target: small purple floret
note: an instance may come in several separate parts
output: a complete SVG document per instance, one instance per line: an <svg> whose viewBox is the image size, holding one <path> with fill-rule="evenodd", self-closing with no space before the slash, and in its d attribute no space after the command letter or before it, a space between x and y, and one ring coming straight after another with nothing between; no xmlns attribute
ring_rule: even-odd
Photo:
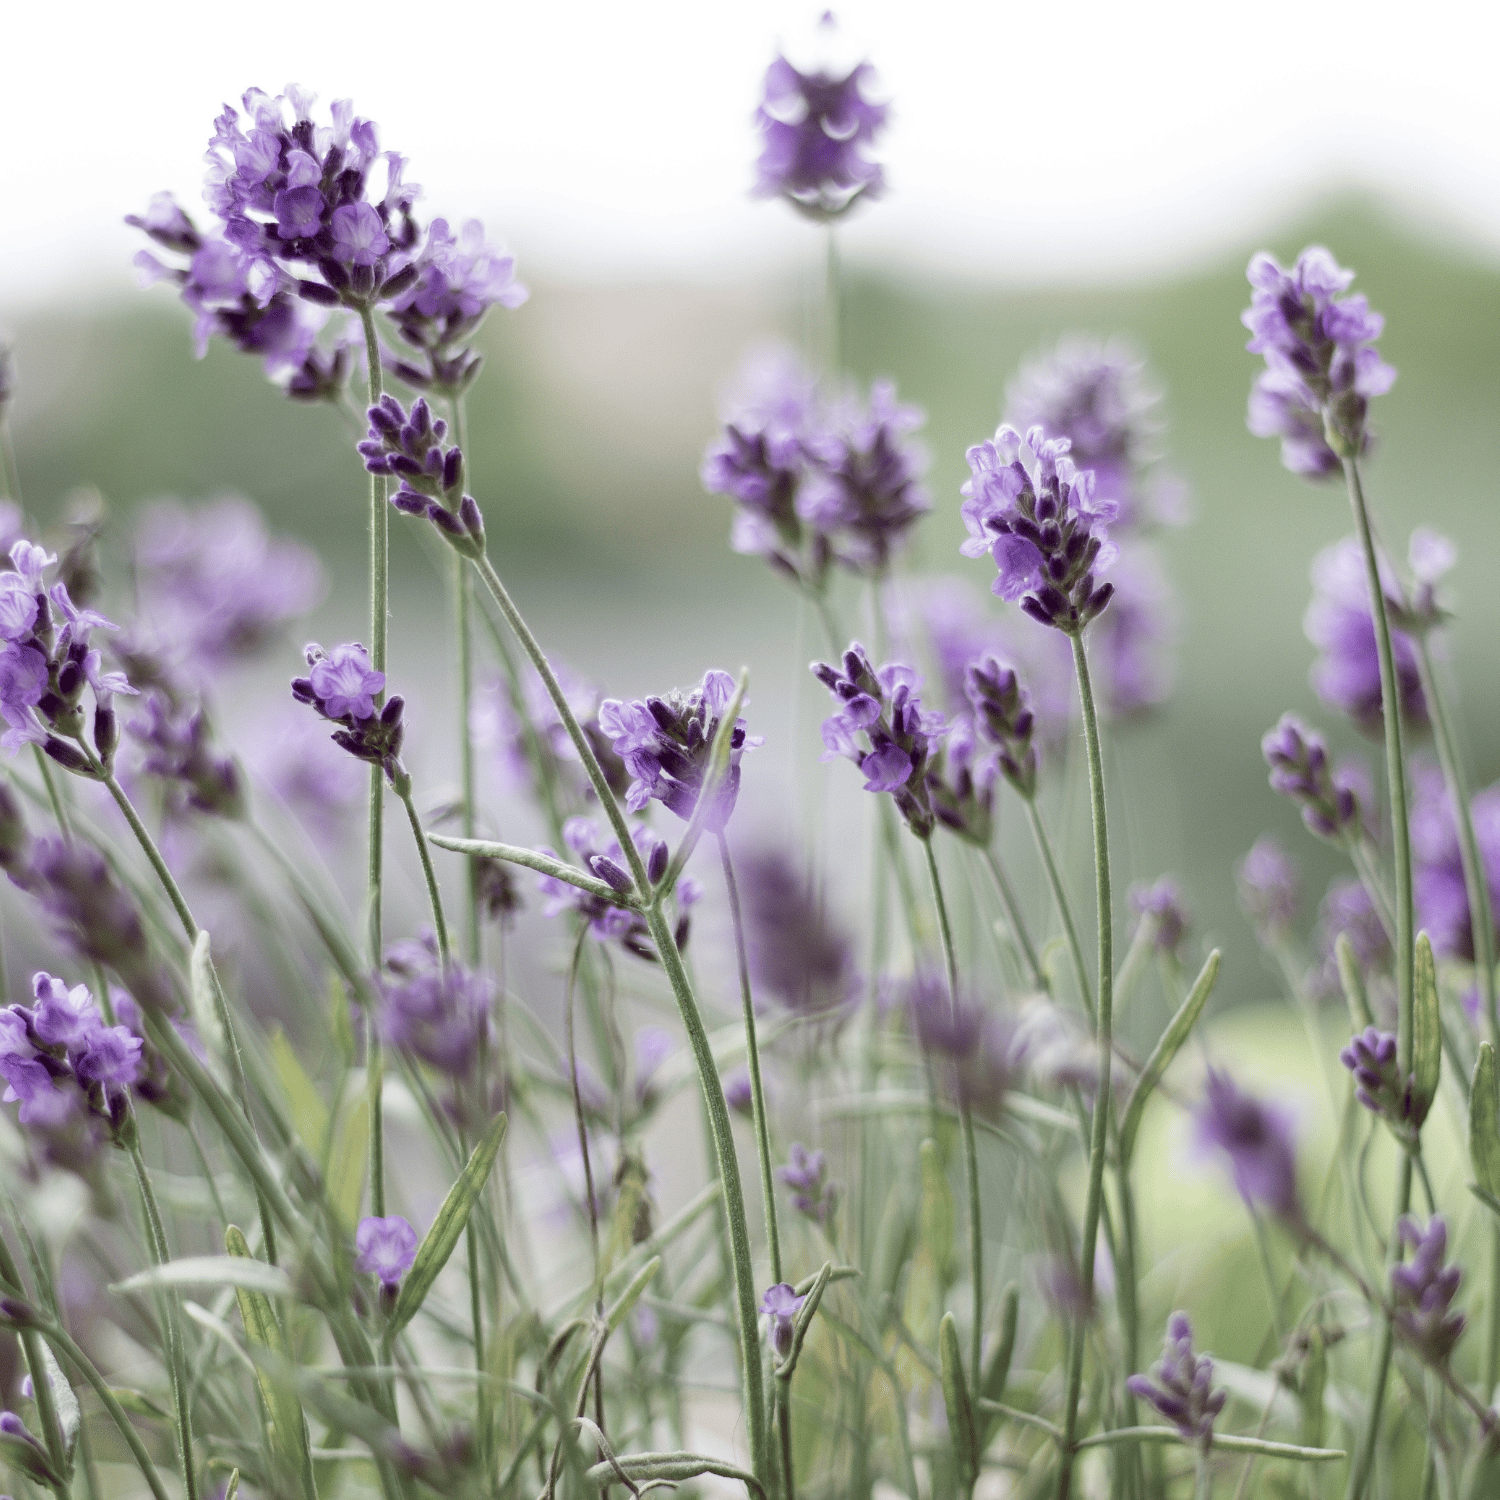
<svg viewBox="0 0 1500 1500"><path fill-rule="evenodd" d="M1137 1374L1127 1377L1126 1385L1133 1394L1152 1405L1161 1415L1176 1426L1184 1442L1205 1454L1212 1447L1214 1422L1228 1400L1227 1390L1213 1390L1213 1363L1207 1355L1195 1355L1191 1322L1184 1312L1175 1312L1169 1319L1161 1358L1150 1376Z"/></svg>
<svg viewBox="0 0 1500 1500"><path fill-rule="evenodd" d="M1291 1124L1286 1114L1240 1089L1228 1074L1210 1067L1206 1081L1204 1098L1194 1115L1199 1137L1204 1144L1223 1150L1227 1154L1237 1190L1248 1204L1262 1206L1293 1225L1303 1222L1297 1189L1295 1152Z"/></svg>
<svg viewBox="0 0 1500 1500"><path fill-rule="evenodd" d="M360 1273L377 1276L386 1292L394 1292L413 1264L418 1244L418 1236L410 1223L401 1216L373 1217L363 1218L357 1228L355 1269Z"/></svg>

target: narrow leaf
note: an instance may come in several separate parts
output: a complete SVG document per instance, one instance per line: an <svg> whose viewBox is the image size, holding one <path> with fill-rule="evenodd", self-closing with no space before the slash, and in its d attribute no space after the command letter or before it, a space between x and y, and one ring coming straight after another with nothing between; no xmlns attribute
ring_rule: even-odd
<svg viewBox="0 0 1500 1500"><path fill-rule="evenodd" d="M1469 1141L1472 1167L1479 1186L1492 1197L1500 1198L1500 1085L1497 1081L1496 1057L1493 1045L1487 1041L1480 1044L1470 1094L1470 1124Z"/></svg>
<svg viewBox="0 0 1500 1500"><path fill-rule="evenodd" d="M182 1258L149 1268L111 1286L110 1290L121 1293L170 1286L241 1287L274 1297L292 1296L292 1284L285 1271L260 1261L226 1255Z"/></svg>
<svg viewBox="0 0 1500 1500"><path fill-rule="evenodd" d="M804 1342L825 1290L832 1278L834 1268L831 1262L825 1262L806 1291L798 1293L805 1298L794 1319L792 1344L786 1358L777 1369L777 1376L788 1381L794 1372Z"/></svg>
<svg viewBox="0 0 1500 1500"><path fill-rule="evenodd" d="M922 1185L922 1194L919 1218L922 1243L930 1258L933 1269L945 1284L948 1279L953 1253L955 1214L951 1193L938 1146L933 1139L922 1141L919 1151Z"/></svg>
<svg viewBox="0 0 1500 1500"><path fill-rule="evenodd" d="M166 1422L174 1421L173 1416L146 1394L133 1388L121 1387L112 1387L111 1394L120 1407L131 1414L145 1419Z"/></svg>
<svg viewBox="0 0 1500 1500"><path fill-rule="evenodd" d="M1435 962L1429 937L1425 931L1418 935L1415 956L1415 980L1412 1065L1415 1124L1420 1126L1436 1096L1440 1076L1442 1052L1442 1030Z"/></svg>
<svg viewBox="0 0 1500 1500"><path fill-rule="evenodd" d="M200 929L194 942L190 962L190 998L195 1025L211 1055L222 1060L227 1054L227 1040L220 1019L215 991L216 980L212 968L210 936L207 930Z"/></svg>
<svg viewBox="0 0 1500 1500"><path fill-rule="evenodd" d="M1300 1386L1302 1413L1300 1428L1301 1445L1317 1449L1323 1445L1325 1413L1325 1395L1327 1371L1326 1346L1322 1326L1315 1324L1308 1330L1306 1358L1303 1363Z"/></svg>
<svg viewBox="0 0 1500 1500"><path fill-rule="evenodd" d="M491 841L465 838L429 833L428 840L442 849L466 855L491 858L523 866L564 881L588 893L620 906L634 906L632 901L607 883L583 871L577 866L534 850Z"/></svg>
<svg viewBox="0 0 1500 1500"><path fill-rule="evenodd" d="M704 1475L726 1478L743 1483L751 1493L765 1500L765 1491L757 1479L750 1473L730 1463L705 1455L682 1452L664 1453L650 1452L632 1455L621 1455L612 1462L608 1460L596 1464L587 1470L584 1477L592 1485L598 1487L617 1482L621 1470L633 1481L662 1481L677 1483Z"/></svg>
<svg viewBox="0 0 1500 1500"><path fill-rule="evenodd" d="M352 1237L357 1227L364 1186L368 1158L369 1114L366 1101L360 1098L350 1101L343 1112L343 1118L331 1146L327 1171L329 1200L339 1221Z"/></svg>
<svg viewBox="0 0 1500 1500"><path fill-rule="evenodd" d="M967 1389L955 1320L952 1313L944 1313L939 1329L939 1350L941 1365L941 1380L948 1421L949 1432L962 1490L966 1493L971 1490L977 1478L979 1467L979 1451L973 1413Z"/></svg>
<svg viewBox="0 0 1500 1500"><path fill-rule="evenodd" d="M1335 952L1341 984L1349 1011L1353 1030L1358 1033L1375 1024L1359 964L1348 935L1340 932L1335 945Z"/></svg>
<svg viewBox="0 0 1500 1500"><path fill-rule="evenodd" d="M66 1461L71 1466L81 1423L81 1409L74 1390L56 1361L50 1346L45 1339L39 1339L38 1344L51 1388L64 1443Z"/></svg>
<svg viewBox="0 0 1500 1500"><path fill-rule="evenodd" d="M982 1374L980 1397L995 1404L1003 1401L1014 1351L1018 1320L1019 1288L1015 1282L1006 1285L1001 1296L999 1337ZM986 1425L985 1439L980 1450L987 1447L1001 1420L998 1414L990 1413Z"/></svg>
<svg viewBox="0 0 1500 1500"><path fill-rule="evenodd" d="M299 1138L315 1156L321 1158L328 1138L329 1122L328 1109L280 1026L275 1026L269 1038L269 1049L279 1079L291 1110L292 1122Z"/></svg>
<svg viewBox="0 0 1500 1500"><path fill-rule="evenodd" d="M605 1320L610 1332L615 1332L659 1271L662 1262L660 1256L655 1256L636 1274L622 1294L607 1310Z"/></svg>
<svg viewBox="0 0 1500 1500"><path fill-rule="evenodd" d="M418 1248L412 1267L403 1281L391 1319L392 1332L403 1327L419 1309L459 1240L469 1216L489 1177L507 1122L504 1113L494 1118L441 1206L437 1215Z"/></svg>
<svg viewBox="0 0 1500 1500"><path fill-rule="evenodd" d="M1146 1104L1153 1090L1187 1038L1202 1012L1216 980L1221 958L1220 950L1214 949L1210 954L1186 999L1162 1035L1147 1061L1122 1115L1119 1134L1119 1152L1122 1162L1129 1163Z"/></svg>

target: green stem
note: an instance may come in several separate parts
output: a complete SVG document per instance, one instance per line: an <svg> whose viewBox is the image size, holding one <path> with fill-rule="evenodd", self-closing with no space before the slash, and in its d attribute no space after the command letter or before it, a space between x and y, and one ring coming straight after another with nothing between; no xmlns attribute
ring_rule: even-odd
<svg viewBox="0 0 1500 1500"><path fill-rule="evenodd" d="M20 1331L20 1341L33 1388L33 1395L46 1448L53 1466L59 1474L65 1473L67 1468L63 1435L47 1367L41 1353L40 1336L34 1328L26 1327ZM4 1239L0 1236L0 1275L18 1294L24 1291L19 1269ZM67 1486L54 1483L52 1487L59 1500L68 1500ZM12 1217L15 1222L16 1208L11 1204Z"/></svg>
<svg viewBox="0 0 1500 1500"><path fill-rule="evenodd" d="M1212 1471L1206 1455L1200 1451L1195 1454L1195 1471L1194 1500L1210 1500L1212 1489Z"/></svg>
<svg viewBox="0 0 1500 1500"><path fill-rule="evenodd" d="M1069 901L1053 851L1051 842L1034 799L1026 799L1026 805L1032 833L1042 860L1064 930L1073 962L1082 1000L1091 1017L1096 1013L1093 990Z"/></svg>
<svg viewBox="0 0 1500 1500"><path fill-rule="evenodd" d="M783 1278L768 1128L760 1064L756 1022L738 889L725 833L721 829L717 835L735 939L746 1041L748 1072L751 1086L753 1121L756 1138L772 1284L780 1284Z"/></svg>
<svg viewBox="0 0 1500 1500"><path fill-rule="evenodd" d="M195 1466L190 1414L190 1392L175 1289L163 1288L161 1299L165 1328L167 1361L174 1394L179 1451L187 1500L198 1500L199 1488ZM164 1227L146 1166L137 1140L132 1139L129 1150L136 1175L146 1219L153 1262L160 1267L171 1260Z"/></svg>
<svg viewBox="0 0 1500 1500"><path fill-rule="evenodd" d="M10 498L18 505L23 504L18 464L9 422L0 417L0 476L4 481Z"/></svg>
<svg viewBox="0 0 1500 1500"><path fill-rule="evenodd" d="M1098 941L1098 1003L1097 1007L1098 1073L1090 1151L1088 1191L1082 1235L1080 1273L1082 1306L1088 1307L1093 1295L1095 1250L1101 1208L1110 1108L1113 1018L1112 1013L1113 958L1112 904L1103 773L1097 719L1081 632L1070 637L1081 703L1089 775L1095 858ZM1087 1320L1079 1315L1071 1331L1065 1403L1064 1442L1060 1459L1057 1489L1058 1500L1067 1500L1071 1489Z"/></svg>
<svg viewBox="0 0 1500 1500"><path fill-rule="evenodd" d="M782 1500L795 1500L794 1460L790 1406L790 1380L781 1380L777 1412L781 1454L782 1478Z"/></svg>
<svg viewBox="0 0 1500 1500"><path fill-rule="evenodd" d="M841 293L840 260L835 226L830 222L826 232L824 293L825 332L825 369L830 387L838 380L841 364Z"/></svg>
<svg viewBox="0 0 1500 1500"><path fill-rule="evenodd" d="M977 1151L971 1108L964 1090L960 1086L958 1101L965 1158L972 1287L972 1317L969 1382L971 1390L977 1393L981 1390L984 1289L982 1220ZM950 1007L956 1017L959 1002L957 961L950 923L931 837L922 840L927 863L945 958Z"/></svg>
<svg viewBox="0 0 1500 1500"><path fill-rule="evenodd" d="M1343 464L1351 508L1364 557L1380 669L1386 761L1396 881L1396 977L1398 1001L1398 1065L1404 1075L1411 1071L1413 1058L1415 966L1412 860L1407 806L1400 705L1386 600L1373 535L1356 459L1345 456ZM1369 1478L1380 1422L1393 1338L1393 1328L1388 1318L1384 1323L1364 1435L1357 1460L1350 1473L1347 1500L1361 1500ZM1398 1218L1409 1210L1412 1179L1411 1157L1402 1151L1398 1168L1396 1214ZM1390 1235L1391 1255L1400 1256L1400 1238Z"/></svg>
<svg viewBox="0 0 1500 1500"><path fill-rule="evenodd" d="M440 957L445 968L450 959L449 935L440 891L428 844L417 811L408 777L396 790L406 812L420 859L429 898Z"/></svg>
<svg viewBox="0 0 1500 1500"><path fill-rule="evenodd" d="M1034 982L1040 990L1050 993L1050 986L1023 918L1017 897L1002 864L992 848L986 846L983 850L984 859L1006 913L1006 919L1014 939L1021 950Z"/></svg>
<svg viewBox="0 0 1500 1500"><path fill-rule="evenodd" d="M457 649L459 733L462 805L461 822L463 836L473 838L476 831L476 771L471 721L473 690L472 578L461 554L453 555L453 592ZM476 859L466 859L467 885L467 955L471 964L478 965L481 955L481 930ZM455 443L468 459L465 403L463 396L455 396L451 403Z"/></svg>

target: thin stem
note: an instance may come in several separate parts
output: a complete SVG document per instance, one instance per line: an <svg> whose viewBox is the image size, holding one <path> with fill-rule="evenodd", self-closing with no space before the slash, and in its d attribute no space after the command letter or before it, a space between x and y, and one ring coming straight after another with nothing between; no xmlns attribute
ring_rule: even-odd
<svg viewBox="0 0 1500 1500"><path fill-rule="evenodd" d="M739 895L725 833L721 829L718 834L721 863L731 914L736 946L747 1054L747 1065L751 1088L754 1130L756 1137L769 1254L771 1283L780 1284L783 1278L768 1129L760 1064L756 1022Z"/></svg>
<svg viewBox="0 0 1500 1500"><path fill-rule="evenodd" d="M23 504L18 464L9 422L0 417L0 478L3 478L9 497L18 505Z"/></svg>
<svg viewBox="0 0 1500 1500"><path fill-rule="evenodd" d="M777 1412L781 1454L782 1478L782 1500L795 1500L794 1460L790 1406L790 1380L782 1380Z"/></svg>
<svg viewBox="0 0 1500 1500"><path fill-rule="evenodd" d="M187 1500L198 1500L199 1488L195 1467L190 1415L190 1392L175 1290L169 1287L162 1290L161 1299L165 1328L167 1360L175 1401L179 1451ZM159 1209L138 1141L132 1139L129 1150L136 1175L146 1219L153 1262L160 1267L166 1265L171 1258Z"/></svg>
<svg viewBox="0 0 1500 1500"><path fill-rule="evenodd" d="M1050 985L1021 913L1017 897L1001 862L992 848L987 845L983 850L984 859L1006 913L1006 919L1014 939L1021 950L1034 983L1043 991L1050 992Z"/></svg>
<svg viewBox="0 0 1500 1500"><path fill-rule="evenodd" d="M1398 1064L1404 1076L1411 1071L1413 1054L1415 969L1412 856L1407 806L1400 703L1385 593L1356 458L1344 457L1343 464L1351 508L1363 553L1380 669L1387 774L1396 881L1396 977L1398 1001ZM1368 1482L1380 1422L1394 1332L1388 1317L1384 1324L1367 1418L1367 1426L1356 1463L1351 1467L1347 1500L1361 1500ZM1412 1160L1402 1151L1398 1168L1396 1214L1398 1218L1409 1210L1412 1179ZM1400 1236L1390 1235L1391 1258L1400 1257Z"/></svg>
<svg viewBox="0 0 1500 1500"><path fill-rule="evenodd" d="M826 231L824 298L825 371L830 385L837 381L841 365L841 271L836 228L831 222Z"/></svg>
<svg viewBox="0 0 1500 1500"><path fill-rule="evenodd" d="M71 844L73 836L71 823L60 795L50 759L38 745L33 745L34 756L56 820L66 842Z"/></svg>
<svg viewBox="0 0 1500 1500"><path fill-rule="evenodd" d="M427 888L440 956L445 968L450 959L449 937L440 890L428 845L414 801L410 785L406 784L403 789L398 789L398 795L405 809L420 859Z"/></svg>
<svg viewBox="0 0 1500 1500"><path fill-rule="evenodd" d="M1082 1306L1092 1301L1095 1251L1102 1200L1103 1175L1107 1150L1111 1090L1113 951L1112 905L1104 783L1096 713L1086 655L1080 633L1070 637L1082 709L1089 775L1095 859L1098 943L1097 980L1098 1079L1094 1104L1088 1190L1082 1234L1080 1276ZM1086 1320L1080 1315L1071 1330L1064 1426L1065 1441L1060 1459L1057 1497L1064 1500L1070 1495L1082 1378Z"/></svg>
<svg viewBox="0 0 1500 1500"><path fill-rule="evenodd" d="M472 578L462 556L454 552L452 563L453 593L457 649L459 734L462 806L460 811L463 837L473 838L476 831L475 755L472 730L473 666ZM467 955L471 964L478 965L481 954L481 937L477 861L471 856L466 861L467 885ZM468 457L465 402L461 394L451 400L455 445Z"/></svg>
<svg viewBox="0 0 1500 1500"><path fill-rule="evenodd" d="M1027 799L1026 805L1033 836L1042 859L1067 940L1082 998L1091 1018L1095 1012L1093 989L1066 891L1040 812L1033 799Z"/></svg>
<svg viewBox="0 0 1500 1500"><path fill-rule="evenodd" d="M1195 1453L1195 1473L1194 1500L1210 1500L1212 1489L1212 1471L1206 1455L1199 1451Z"/></svg>
<svg viewBox="0 0 1500 1500"><path fill-rule="evenodd" d="M969 1387L976 1393L981 1389L984 1289L983 1274L983 1240L977 1150L971 1110L965 1091L960 1084L958 1099L966 1172L972 1288L972 1314ZM945 958L950 1007L956 1019L959 1001L957 962L948 913L932 841L928 838L922 841L927 863Z"/></svg>
<svg viewBox="0 0 1500 1500"><path fill-rule="evenodd" d="M584 1176L585 1203L590 1231L596 1311L602 1311L602 1267L598 1223L598 1202L593 1178L586 1120L581 1097L576 1050L574 1018L574 997L581 955L588 932L587 926L580 926L568 974L565 1002L565 1034L570 1088L576 1130Z"/></svg>
<svg viewBox="0 0 1500 1500"><path fill-rule="evenodd" d="M65 1447L48 1371L41 1352L40 1336L34 1328L24 1326L18 1331L33 1389L33 1394L46 1447L54 1467L61 1473L66 1469ZM24 1291L19 1269L4 1239L0 1236L0 1275L18 1294ZM68 1500L68 1491L65 1485L54 1483L52 1487L59 1500ZM16 1205L10 1202L11 1219L19 1227Z"/></svg>

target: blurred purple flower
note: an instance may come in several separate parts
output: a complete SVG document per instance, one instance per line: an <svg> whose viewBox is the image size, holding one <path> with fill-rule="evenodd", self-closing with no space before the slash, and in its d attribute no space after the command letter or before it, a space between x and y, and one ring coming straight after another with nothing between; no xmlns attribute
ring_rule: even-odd
<svg viewBox="0 0 1500 1500"><path fill-rule="evenodd" d="M363 804L366 793L366 778L354 761L334 747L326 734L300 710L287 709L258 721L246 758L249 765L316 841L330 844L348 833L352 810Z"/></svg>
<svg viewBox="0 0 1500 1500"><path fill-rule="evenodd" d="M419 1239L412 1225L401 1216L379 1217L371 1216L362 1219L357 1228L355 1269L361 1273L378 1277L385 1292L394 1292L414 1262Z"/></svg>
<svg viewBox="0 0 1500 1500"><path fill-rule="evenodd" d="M1264 1207L1294 1226L1302 1222L1302 1212L1297 1190L1295 1154L1291 1120L1283 1110L1266 1104L1241 1089L1228 1074L1210 1067L1206 1080L1204 1097L1194 1116L1200 1142L1226 1152L1236 1188L1247 1204Z"/></svg>
<svg viewBox="0 0 1500 1500"><path fill-rule="evenodd" d="M1113 591L1108 608L1095 625L1090 637L1090 665L1096 676L1101 712L1119 721L1141 715L1165 703L1173 688L1178 614L1177 596L1166 574L1157 549L1141 540L1124 540L1109 570L1108 579Z"/></svg>
<svg viewBox="0 0 1500 1500"><path fill-rule="evenodd" d="M1150 1376L1137 1374L1127 1377L1126 1385L1131 1392L1147 1402L1176 1427L1184 1443L1205 1453L1212 1447L1214 1421L1229 1399L1227 1390L1213 1390L1213 1362L1208 1356L1194 1354L1192 1324L1184 1312L1174 1312L1169 1320L1161 1358Z"/></svg>
<svg viewBox="0 0 1500 1500"><path fill-rule="evenodd" d="M1331 981L1336 980L1335 943L1340 935L1348 937L1357 963L1365 974L1388 971L1392 958L1391 941L1380 915L1364 885L1358 879L1344 878L1330 883L1319 910L1320 947Z"/></svg>
<svg viewBox="0 0 1500 1500"><path fill-rule="evenodd" d="M379 984L380 1002L377 1025L386 1044L415 1057L460 1083L473 1077L489 1038L493 997L491 980L456 959L442 960L434 935L428 931L419 940L402 942L387 948Z"/></svg>
<svg viewBox="0 0 1500 1500"><path fill-rule="evenodd" d="M1237 888L1241 907L1263 941L1277 941L1289 932L1299 913L1301 901L1299 882L1294 864L1276 840L1268 835L1256 841L1236 870Z"/></svg>
<svg viewBox="0 0 1500 1500"><path fill-rule="evenodd" d="M1415 867L1415 895L1419 927L1427 929L1437 954L1470 962L1475 958L1471 916L1453 804L1442 773L1434 766L1413 767L1410 823ZM1500 906L1500 782L1473 795L1470 813L1493 914Z"/></svg>
<svg viewBox="0 0 1500 1500"><path fill-rule="evenodd" d="M1158 951L1175 957L1191 925L1178 884L1170 877L1163 877L1152 885L1138 884L1131 887L1128 896L1130 906L1143 926L1149 924L1150 941Z"/></svg>
<svg viewBox="0 0 1500 1500"><path fill-rule="evenodd" d="M1020 1070L1022 1050L1015 1026L1004 1016L961 994L956 1006L950 1001L945 978L935 971L923 969L914 974L906 987L906 1005L919 1046L937 1065L947 1092L957 1101L991 1117L999 1114Z"/></svg>
<svg viewBox="0 0 1500 1500"><path fill-rule="evenodd" d="M1450 1308L1464 1274L1458 1265L1446 1266L1447 1226L1443 1216L1434 1214L1424 1232L1413 1217L1405 1214L1396 1225L1401 1244L1414 1252L1410 1262L1393 1265L1390 1274L1395 1326L1400 1334L1427 1363L1440 1367L1446 1363L1463 1332L1467 1319Z"/></svg>
<svg viewBox="0 0 1500 1500"><path fill-rule="evenodd" d="M800 1212L826 1226L830 1224L836 1201L836 1189L828 1179L826 1158L821 1150L809 1152L800 1142L793 1142L789 1149L789 1161L775 1169L775 1177L791 1191L793 1206Z"/></svg>
<svg viewBox="0 0 1500 1500"><path fill-rule="evenodd" d="M1273 789L1301 806L1303 820L1310 831L1335 844L1359 833L1359 800L1349 772L1330 768L1326 744L1322 737L1289 712L1261 740L1262 753L1271 769L1270 782Z"/></svg>

